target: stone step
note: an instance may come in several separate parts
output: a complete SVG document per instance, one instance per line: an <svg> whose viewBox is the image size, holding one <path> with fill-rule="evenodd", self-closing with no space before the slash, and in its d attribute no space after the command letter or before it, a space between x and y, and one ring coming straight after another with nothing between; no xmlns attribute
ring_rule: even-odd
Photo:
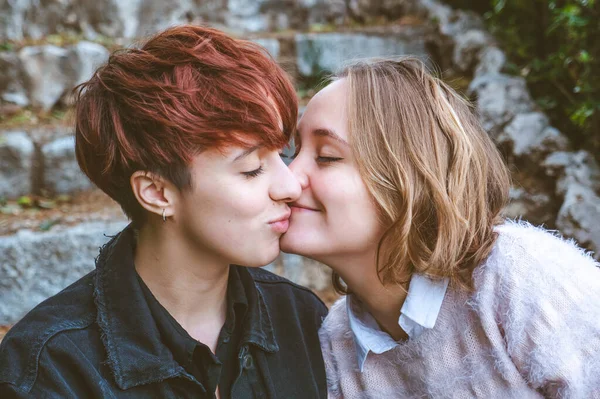
<svg viewBox="0 0 600 399"><path fill-rule="evenodd" d="M45 232L21 230L16 233L0 237L0 313L0 325L12 325L31 309L46 298L55 294L76 280L94 269L94 260L98 253L100 247L127 224L123 217L111 220L82 222L73 226L59 225ZM318 263L296 255L281 254L279 258L265 268L300 284L309 287L330 303L335 297L331 288L331 274L328 268Z"/></svg>
<svg viewBox="0 0 600 399"><path fill-rule="evenodd" d="M360 1L303 0L293 1L249 0L162 1L146 0L100 0L93 2L77 0L64 0L57 2L33 2L26 0L14 0L3 6L3 25L0 25L0 40L38 40L46 36L61 34L89 39L116 38L132 39L146 36L170 26L187 23L208 24L231 33L244 34L255 32L278 32L291 30L326 29L335 29L352 24L393 21L405 16L412 11L415 0L406 0L402 2Z"/></svg>
<svg viewBox="0 0 600 399"><path fill-rule="evenodd" d="M22 47L17 51L0 52L0 96L3 101L24 107L29 106L46 111L50 110L58 104L67 104L71 101L70 94L72 88L91 77L94 70L108 59L109 50L100 44L86 41L81 41L65 47L49 44ZM349 31L334 33L291 33L269 37L252 36L251 39L261 45L293 75L299 72L302 78L311 77L335 70L352 58L395 56L413 54L428 59L425 43L431 32L424 26L396 26L387 30L377 29Z"/></svg>
<svg viewBox="0 0 600 399"><path fill-rule="evenodd" d="M31 130L12 130L0 132L0 197L9 199L31 194L47 193L51 195L64 194L71 194L92 188L92 184L80 170L76 161L74 145L74 137L71 130L65 129L53 129L44 139L40 139L36 132Z"/></svg>

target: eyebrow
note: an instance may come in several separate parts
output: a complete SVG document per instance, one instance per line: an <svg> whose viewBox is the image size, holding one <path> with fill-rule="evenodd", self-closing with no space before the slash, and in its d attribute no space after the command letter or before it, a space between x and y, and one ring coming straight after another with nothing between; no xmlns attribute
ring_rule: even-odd
<svg viewBox="0 0 600 399"><path fill-rule="evenodd" d="M342 138L336 133L332 130L323 128L321 128L313 130L313 135L319 137L328 137L343 144L347 146L349 145L347 141Z"/></svg>
<svg viewBox="0 0 600 399"><path fill-rule="evenodd" d="M232 161L235 162L249 155L260 148L262 146L257 145L247 149L239 155L235 157L236 158Z"/></svg>

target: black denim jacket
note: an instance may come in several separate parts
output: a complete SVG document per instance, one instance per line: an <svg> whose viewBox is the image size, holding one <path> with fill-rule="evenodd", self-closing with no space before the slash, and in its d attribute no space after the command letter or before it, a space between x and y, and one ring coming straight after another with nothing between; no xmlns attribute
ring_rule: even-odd
<svg viewBox="0 0 600 399"><path fill-rule="evenodd" d="M0 346L0 398L171 398L206 397L204 386L174 360L173 354L163 342L136 278L132 253L132 232L128 227L108 243L101 251L94 271L36 307L9 331ZM253 280L255 289L249 298L248 316L250 325L242 338L239 357L242 366L252 368L257 378L262 378L261 392L253 392L256 398L326 398L326 386L324 366L317 333L327 310L323 303L310 291L264 270L236 266L241 274Z"/></svg>

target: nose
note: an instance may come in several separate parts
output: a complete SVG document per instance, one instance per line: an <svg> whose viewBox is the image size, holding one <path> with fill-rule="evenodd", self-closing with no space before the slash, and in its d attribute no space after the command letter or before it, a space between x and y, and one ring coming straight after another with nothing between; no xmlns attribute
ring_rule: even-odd
<svg viewBox="0 0 600 399"><path fill-rule="evenodd" d="M308 187L309 183L308 175L303 168L300 157L298 155L291 163L289 166L290 171L294 174L299 183L302 191Z"/></svg>
<svg viewBox="0 0 600 399"><path fill-rule="evenodd" d="M298 199L301 194L302 189L298 180L296 177L280 158L279 160L278 166L279 172L276 176L276 179L271 186L270 194L271 198L275 201L292 202Z"/></svg>

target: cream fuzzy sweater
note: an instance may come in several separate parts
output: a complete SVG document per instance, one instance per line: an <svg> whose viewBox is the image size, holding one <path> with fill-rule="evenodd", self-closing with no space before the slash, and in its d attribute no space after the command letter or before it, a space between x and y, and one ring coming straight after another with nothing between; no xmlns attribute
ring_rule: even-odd
<svg viewBox="0 0 600 399"><path fill-rule="evenodd" d="M353 338L349 326L345 297L334 304L321 329L320 336L328 377L329 397L334 398L534 398L549 397L572 398L600 398L600 265L571 242L557 237L544 230L524 223L507 222L496 229L499 235L491 254L474 272L475 292L468 294L450 287L447 291L435 326L416 339L407 341L380 355L370 353L366 360L363 373L359 372Z"/></svg>

